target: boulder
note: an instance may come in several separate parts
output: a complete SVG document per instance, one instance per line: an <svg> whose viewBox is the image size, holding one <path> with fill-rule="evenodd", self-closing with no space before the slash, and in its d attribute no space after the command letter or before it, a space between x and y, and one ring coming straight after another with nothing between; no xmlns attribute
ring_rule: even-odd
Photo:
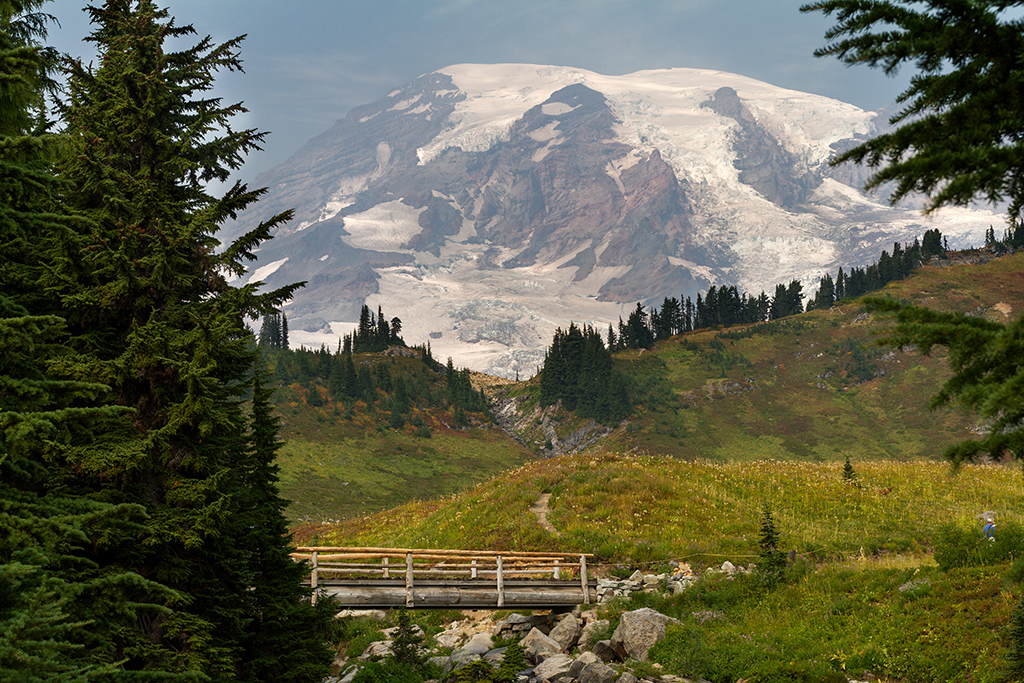
<svg viewBox="0 0 1024 683"><path fill-rule="evenodd" d="M625 659L646 660L648 650L665 636L666 623L678 621L646 607L637 610L626 612L621 616L620 622L611 639L611 647Z"/></svg>
<svg viewBox="0 0 1024 683"><path fill-rule="evenodd" d="M610 624L609 620L603 619L590 622L582 628L578 640L578 646L581 651L592 651L598 639L598 634L603 633L607 630Z"/></svg>
<svg viewBox="0 0 1024 683"><path fill-rule="evenodd" d="M603 662L595 662L584 667L577 678L578 683L613 683L619 676L617 671Z"/></svg>
<svg viewBox="0 0 1024 683"><path fill-rule="evenodd" d="M567 655L561 654L555 654L548 657L534 668L533 677L540 683L553 683L560 680L569 678L569 670L574 660Z"/></svg>
<svg viewBox="0 0 1024 683"><path fill-rule="evenodd" d="M576 658L570 668L569 672L570 676L578 680L581 671L588 665L602 661L597 655L592 652L585 652Z"/></svg>
<svg viewBox="0 0 1024 683"><path fill-rule="evenodd" d="M553 640L535 627L522 639L521 644L528 660L534 663L540 663L550 656L561 652L561 648L557 641Z"/></svg>
<svg viewBox="0 0 1024 683"><path fill-rule="evenodd" d="M384 641L377 641L371 642L367 648L358 658L361 660L371 660L383 658L392 655L391 649L392 641L386 640Z"/></svg>
<svg viewBox="0 0 1024 683"><path fill-rule="evenodd" d="M623 659L621 655L612 647L610 640L601 640L596 643L592 649L593 653L599 657L603 662L609 662Z"/></svg>
<svg viewBox="0 0 1024 683"><path fill-rule="evenodd" d="M550 632L548 635L551 639L557 642L563 651L567 651L575 645L579 637L581 631L579 622L576 617L571 614L566 614Z"/></svg>
<svg viewBox="0 0 1024 683"><path fill-rule="evenodd" d="M630 672L627 671L622 673L618 679L617 683L638 683L638 679Z"/></svg>
<svg viewBox="0 0 1024 683"><path fill-rule="evenodd" d="M491 636L486 633L475 633L465 645L460 648L460 651L463 651L481 656L493 649L493 642Z"/></svg>
<svg viewBox="0 0 1024 683"><path fill-rule="evenodd" d="M376 621L383 621L387 619L387 613L382 610L355 610L347 609L341 611L336 614L336 618L363 618Z"/></svg>

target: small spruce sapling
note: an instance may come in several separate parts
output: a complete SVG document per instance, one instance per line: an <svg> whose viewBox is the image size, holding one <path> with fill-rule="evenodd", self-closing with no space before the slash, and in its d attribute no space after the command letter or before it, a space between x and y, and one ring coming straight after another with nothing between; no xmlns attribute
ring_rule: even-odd
<svg viewBox="0 0 1024 683"><path fill-rule="evenodd" d="M763 506L762 522L758 542L760 548L758 570L769 581L777 580L780 574L786 565L786 555L779 548L779 533L776 527L770 507L766 502Z"/></svg>
<svg viewBox="0 0 1024 683"><path fill-rule="evenodd" d="M395 660L401 663L408 664L420 668L425 662L419 650L424 637L414 629L407 610L403 608L398 611L398 628L393 639L391 649Z"/></svg>
<svg viewBox="0 0 1024 683"><path fill-rule="evenodd" d="M524 650L520 642L516 642L506 648L500 666L493 676L494 683L514 683L517 679L519 673L529 667L526 659Z"/></svg>
<svg viewBox="0 0 1024 683"><path fill-rule="evenodd" d="M849 458L847 455L842 475L844 483L846 483L855 486L859 486L857 479L857 474L850 462Z"/></svg>

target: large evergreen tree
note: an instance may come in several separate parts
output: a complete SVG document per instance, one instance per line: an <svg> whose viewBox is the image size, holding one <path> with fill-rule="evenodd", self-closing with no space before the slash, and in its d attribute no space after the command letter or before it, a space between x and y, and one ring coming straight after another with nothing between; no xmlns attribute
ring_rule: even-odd
<svg viewBox="0 0 1024 683"><path fill-rule="evenodd" d="M46 17L38 0L0 0L0 682L121 680L118 663L127 648L138 642L137 620L159 618L168 611L153 602L175 600L175 594L123 567L104 565L105 554L133 546L146 515L141 506L115 504L76 495L60 485L59 468L74 452L87 448L101 458L110 453L105 434L115 427L126 409L98 404L107 387L93 381L74 381L55 372L50 366L64 354L65 327L57 303L42 290L38 280L45 266L42 244L47 235L71 229L73 220L54 210L61 186L50 170L60 139L44 132L42 100L54 63L53 52L37 44L45 37Z"/></svg>
<svg viewBox="0 0 1024 683"><path fill-rule="evenodd" d="M131 408L134 412L119 432L110 436L117 446L105 452L83 448L71 456L64 485L90 498L145 508L148 517L133 547L112 549L104 559L175 590L178 597L166 601L166 612L136 622L141 638L122 652L122 670L200 672L214 681L318 680L327 670L316 630L319 617L303 599L282 536L281 501L277 497L268 412L260 408L259 380L252 377L259 357L244 318L274 313L294 288L258 294L255 284L236 289L226 283L225 274L243 272L253 250L287 214L273 218L219 252L216 234L220 223L255 201L261 193L236 184L219 198L207 192L206 183L225 180L247 152L257 148L263 135L253 130L233 130L230 119L244 109L208 96L217 71L240 69L237 39L216 46L208 37L179 52L164 52L167 42L194 34L192 27L176 25L166 12L148 0L111 0L88 11L95 27L90 39L98 51L98 66L70 63L68 71L69 97L62 109L69 146L59 168L64 180L72 185L64 194L65 203L86 220L55 238L50 253L54 261L45 280L49 291L58 296L71 333L67 342L73 351L53 365L72 378L99 380L111 387L109 404ZM256 381L255 409L249 415L243 402Z"/></svg>

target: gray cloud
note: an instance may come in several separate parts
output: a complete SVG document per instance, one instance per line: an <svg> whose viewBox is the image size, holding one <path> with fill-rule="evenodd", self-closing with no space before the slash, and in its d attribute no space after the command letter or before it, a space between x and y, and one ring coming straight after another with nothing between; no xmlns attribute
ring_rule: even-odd
<svg viewBox="0 0 1024 683"><path fill-rule="evenodd" d="M812 55L832 21L825 16L800 14L793 0L408 0L301 0L285 4L275 0L176 0L169 7L180 23L192 23L200 35L211 34L217 41L248 33L242 48L246 74L226 74L218 83L218 93L227 99L244 101L250 112L243 123L272 132L264 152L251 158L241 174L247 179L280 162L357 105L367 103L423 73L459 62L522 62L573 66L613 75L654 68L691 67L730 71L785 87L817 93L869 108L882 107L907 85L908 74L893 80L867 68L847 69L834 60L815 59ZM89 29L84 15L73 2L62 1L46 7L61 20L63 28L51 32L51 42L61 50L81 54L86 47L80 42Z"/></svg>

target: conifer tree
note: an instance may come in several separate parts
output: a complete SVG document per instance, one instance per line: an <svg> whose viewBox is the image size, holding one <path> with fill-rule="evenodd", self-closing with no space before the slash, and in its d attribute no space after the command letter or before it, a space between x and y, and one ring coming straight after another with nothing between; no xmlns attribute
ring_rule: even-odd
<svg viewBox="0 0 1024 683"><path fill-rule="evenodd" d="M801 11L835 15L838 21L826 34L827 45L815 52L815 56L834 56L848 65L865 64L892 74L908 63L919 71L898 99L903 108L889 121L897 127L839 155L833 163L864 162L878 170L868 179L868 189L894 183L890 201L895 202L913 192L929 196L928 212L946 205L967 205L978 198L993 202L1009 199L1009 216L1016 220L1024 207L1024 111L1020 104L1020 91L1024 78L1024 19L1006 11L1022 2L1002 0L821 0L801 6Z"/></svg>
<svg viewBox="0 0 1024 683"><path fill-rule="evenodd" d="M66 329L57 304L38 282L45 265L43 244L50 234L71 229L72 219L58 212L55 200L62 188L50 166L60 141L44 132L45 123L39 114L54 63L52 51L40 45L46 34L46 17L38 0L0 0L0 680L22 683L58 681L123 680L115 664L131 643L130 633L137 618L158 618L163 610L154 602L175 597L172 593L132 571L100 565L97 556L133 544L145 515L141 507L78 496L61 483L59 468L78 449L87 448L101 457L111 453L103 434L117 427L124 410L99 404L108 387L93 381L73 381L48 367L67 350L60 344Z"/></svg>
<svg viewBox="0 0 1024 683"><path fill-rule="evenodd" d="M97 67L69 64L68 97L62 108L69 143L58 170L70 186L63 201L84 219L57 237L51 249L54 261L45 281L67 317L71 352L53 366L75 379L97 379L111 386L109 404L134 410L109 451L79 450L64 474L68 486L98 499L143 507L148 515L133 547L112 549L103 559L108 565L128 567L176 591L157 618L138 619L139 639L121 654L123 671L188 672L217 681L319 680L327 670L324 653L309 646L316 641L316 614L303 602L280 535L283 527L273 468L267 465L270 426L258 412L250 419L243 406L259 357L244 318L275 313L295 286L258 295L259 282L232 289L224 274L241 274L254 249L287 214L278 215L218 252L218 225L258 199L261 192L237 183L219 198L207 193L206 182L226 179L248 151L258 148L263 133L232 129L230 119L244 109L207 96L219 69L239 70L238 38L216 46L208 37L180 52L164 52L166 42L196 33L191 26L179 26L150 0L111 0L88 9L94 30L89 39L98 50ZM284 666L304 656L304 667Z"/></svg>

